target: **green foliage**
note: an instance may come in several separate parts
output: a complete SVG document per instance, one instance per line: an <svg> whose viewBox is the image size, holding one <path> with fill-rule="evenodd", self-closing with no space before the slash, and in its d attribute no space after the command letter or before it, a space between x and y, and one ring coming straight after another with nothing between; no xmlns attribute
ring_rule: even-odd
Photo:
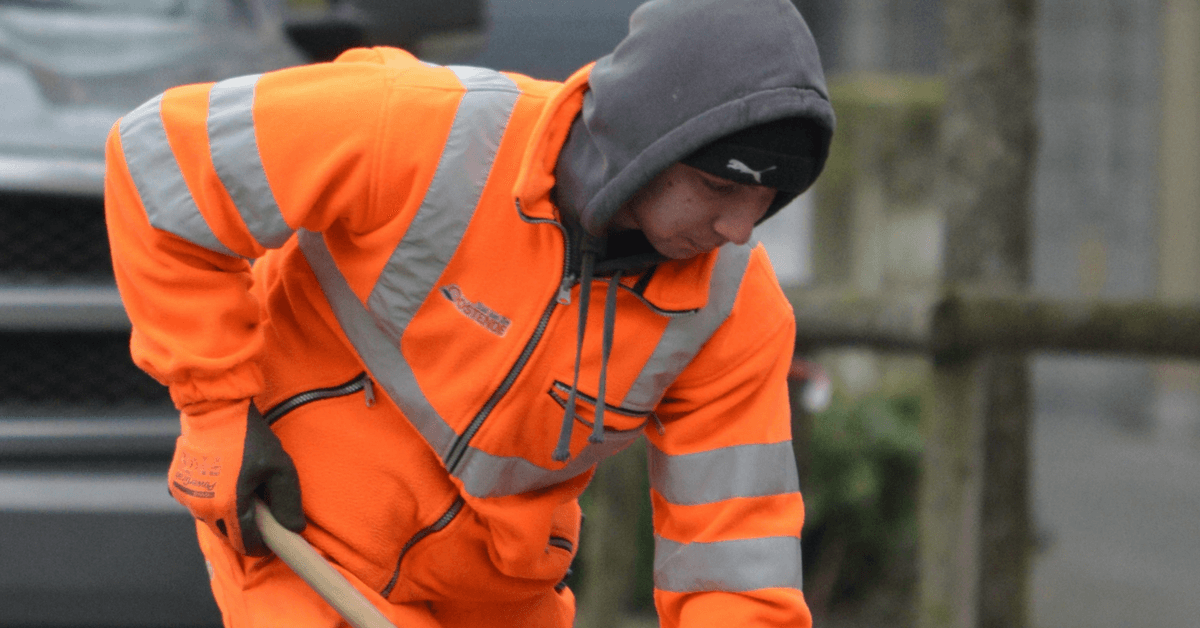
<svg viewBox="0 0 1200 628"><path fill-rule="evenodd" d="M876 395L852 400L837 396L829 409L811 418L808 475L803 481L806 507L805 539L806 587L816 589L809 594L820 604L831 605L858 598L901 573L911 572L911 565L900 564L910 560L917 535L916 509L917 487L922 446L919 428L921 397L915 393Z"/></svg>
<svg viewBox="0 0 1200 628"><path fill-rule="evenodd" d="M913 553L916 537L916 497L921 441L919 430L921 397L914 392L887 395L877 394L858 399L837 396L829 409L815 416L797 419L811 422L806 448L803 437L797 444L806 463L807 477L802 479L806 510L804 537L805 590L810 604L818 614L844 602L851 605L887 587L902 598L913 581ZM617 578L622 582L623 600L618 609L606 608L605 613L622 613L629 616L652 614L653 533L643 450L635 448L604 464L638 465L637 480L606 487L602 479L594 483L581 498L585 519L581 552L568 581L583 607L590 603L588 578ZM615 571L589 561L612 559L613 553L636 549L637 558L624 570ZM615 519L610 511L617 502L633 507ZM615 491L618 486L625 489L619 497L606 498L601 490ZM593 543L600 543L600 554L586 550Z"/></svg>

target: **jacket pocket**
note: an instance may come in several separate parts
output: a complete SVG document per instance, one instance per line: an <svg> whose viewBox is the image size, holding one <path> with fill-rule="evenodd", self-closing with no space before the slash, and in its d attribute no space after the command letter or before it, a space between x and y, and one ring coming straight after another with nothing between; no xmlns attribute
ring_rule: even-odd
<svg viewBox="0 0 1200 628"><path fill-rule="evenodd" d="M424 540L431 535L442 531L453 522L464 506L464 500L460 495L451 505L444 514L431 524L423 528L413 535L401 548L392 577L380 593L386 598L390 596L398 583L405 557L416 544Z"/></svg>
<svg viewBox="0 0 1200 628"><path fill-rule="evenodd" d="M499 508L510 515L507 520L484 519L471 502L458 498L443 518L418 533L402 550L393 583L382 593L393 603L423 600L467 599L479 601L498 601L523 599L551 590L563 580L569 568L578 544L580 513L577 501L571 500L549 512L512 512L510 508ZM504 555L518 556L518 560L505 560Z"/></svg>
<svg viewBox="0 0 1200 628"><path fill-rule="evenodd" d="M392 579L402 546L423 528L440 518L459 494L434 453L417 435L392 404L384 402L368 409L363 399L365 379L345 385L318 389L291 403L277 404L276 408L292 407L289 411L275 413L279 417L272 426L296 465L300 480L303 506L309 525L304 534L312 544L341 566L349 570L378 592Z"/></svg>
<svg viewBox="0 0 1200 628"><path fill-rule="evenodd" d="M374 388L368 373L364 372L344 383L334 386L309 390L291 396L262 414L268 424L273 424L294 410L310 403L326 399L348 396L362 391L364 395L364 401L367 407L375 405Z"/></svg>
<svg viewBox="0 0 1200 628"><path fill-rule="evenodd" d="M571 557L577 552L582 516L582 512L577 500L572 500L559 506L552 514L550 534L547 544L546 552L561 550Z"/></svg>
<svg viewBox="0 0 1200 628"><path fill-rule="evenodd" d="M603 427L606 438L612 436L620 440L635 439L653 416L653 411L640 410L605 404ZM584 425L590 430L594 428L594 420L597 403L597 398L577 390L576 397L575 420ZM569 384L556 380L548 390L548 394L560 407L565 409L571 388Z"/></svg>

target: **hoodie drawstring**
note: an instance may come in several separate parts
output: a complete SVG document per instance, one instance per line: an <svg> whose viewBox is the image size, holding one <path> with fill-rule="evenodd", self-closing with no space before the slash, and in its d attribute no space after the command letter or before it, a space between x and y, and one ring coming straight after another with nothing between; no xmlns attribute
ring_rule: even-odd
<svg viewBox="0 0 1200 628"><path fill-rule="evenodd" d="M573 380L567 400L558 442L552 456L555 461L567 461L570 457L569 445L573 429L582 352L588 313L596 252L593 248L585 246L582 255L582 264L580 282L579 315L577 331L577 341ZM600 443L604 441L603 423L605 404L607 369L613 342L613 330L615 323L617 289L622 273L618 270L610 279L606 294L603 323L602 358L593 428L589 443Z"/></svg>
<svg viewBox="0 0 1200 628"><path fill-rule="evenodd" d="M590 298L590 285L593 278L593 268L595 256L595 252L586 246L582 254L582 265L580 283L579 316L577 331L577 342L573 382L565 406L565 411L558 443L552 455L553 461L566 461L570 458L569 446L571 435L573 430L574 412L577 394L581 357Z"/></svg>
<svg viewBox="0 0 1200 628"><path fill-rule="evenodd" d="M612 275L607 288L603 321L602 350L602 358L598 386L597 400L593 426L593 432L589 439L590 443L600 443L604 442L603 421L605 408L607 369L611 352L615 322L617 288L622 272L618 270Z"/></svg>

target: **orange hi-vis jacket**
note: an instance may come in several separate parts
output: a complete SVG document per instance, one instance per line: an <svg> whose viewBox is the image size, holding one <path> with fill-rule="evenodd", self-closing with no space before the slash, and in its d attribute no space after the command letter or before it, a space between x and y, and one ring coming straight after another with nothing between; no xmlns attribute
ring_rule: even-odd
<svg viewBox="0 0 1200 628"><path fill-rule="evenodd" d="M598 462L642 436L647 437L655 533L655 598L662 626L807 626L811 622L800 588L802 507L791 444L785 376L793 350L794 320L762 249L730 244L691 260L662 262L652 272L620 279L608 372L603 442L589 442L601 359L601 307L588 313L569 461L551 459L573 378L580 289L603 303L606 283L580 286L568 270L569 242L551 196L556 158L586 92L590 66L561 84L478 68L433 66L393 48L345 53L338 61L170 90L119 120L109 137L106 203L116 277L133 326L134 361L164 384L184 412L252 397L298 466L309 541L382 606L492 600L501 605L554 592L575 554L580 522L578 499ZM235 555L200 526L201 542L214 568L214 590L230 625L238 625L238 597L269 589L279 561ZM305 621L280 607L273 620Z"/></svg>

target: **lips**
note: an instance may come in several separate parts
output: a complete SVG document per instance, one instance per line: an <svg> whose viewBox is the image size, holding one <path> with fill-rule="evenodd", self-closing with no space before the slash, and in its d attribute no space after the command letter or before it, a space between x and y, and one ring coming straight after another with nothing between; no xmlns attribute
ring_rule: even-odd
<svg viewBox="0 0 1200 628"><path fill-rule="evenodd" d="M718 241L711 244L701 244L693 240L689 239L689 243L693 247L697 254L704 253L713 250L721 246L726 242L723 240Z"/></svg>

